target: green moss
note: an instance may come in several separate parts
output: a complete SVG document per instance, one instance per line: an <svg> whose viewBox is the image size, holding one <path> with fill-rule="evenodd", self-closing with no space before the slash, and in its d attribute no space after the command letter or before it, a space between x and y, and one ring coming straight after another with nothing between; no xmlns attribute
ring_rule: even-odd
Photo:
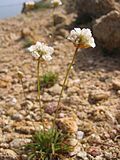
<svg viewBox="0 0 120 160"><path fill-rule="evenodd" d="M58 74L52 72L48 72L42 76L41 79L41 86L42 88L47 87L45 88L52 87L58 80Z"/></svg>

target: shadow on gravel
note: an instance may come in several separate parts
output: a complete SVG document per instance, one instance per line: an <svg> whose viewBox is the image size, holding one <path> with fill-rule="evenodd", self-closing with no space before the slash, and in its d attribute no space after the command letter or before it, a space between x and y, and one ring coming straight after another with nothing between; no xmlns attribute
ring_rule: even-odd
<svg viewBox="0 0 120 160"><path fill-rule="evenodd" d="M75 60L74 68L76 72L83 71L100 71L102 70L106 72L117 70L120 70L120 54L119 52L117 53L108 54L110 53L104 53L100 48L96 47L95 49L89 48L91 49L87 49L81 50L79 51L76 57L76 62Z"/></svg>

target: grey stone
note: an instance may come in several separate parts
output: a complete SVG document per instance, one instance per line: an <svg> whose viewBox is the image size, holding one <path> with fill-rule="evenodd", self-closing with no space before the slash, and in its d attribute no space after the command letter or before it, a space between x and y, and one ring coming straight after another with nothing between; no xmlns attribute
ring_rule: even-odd
<svg viewBox="0 0 120 160"><path fill-rule="evenodd" d="M111 52L116 51L114 50L120 49L120 12L116 11L112 11L106 15L103 16L96 20L96 24L93 27L93 31L94 35L101 46L107 50Z"/></svg>
<svg viewBox="0 0 120 160"><path fill-rule="evenodd" d="M10 141L10 147L13 148L17 149L23 146L28 143L30 143L31 140L29 139L21 138L23 139L19 138L14 139L11 143Z"/></svg>
<svg viewBox="0 0 120 160"><path fill-rule="evenodd" d="M0 149L0 160L18 160L18 158L17 154L13 151L9 149Z"/></svg>

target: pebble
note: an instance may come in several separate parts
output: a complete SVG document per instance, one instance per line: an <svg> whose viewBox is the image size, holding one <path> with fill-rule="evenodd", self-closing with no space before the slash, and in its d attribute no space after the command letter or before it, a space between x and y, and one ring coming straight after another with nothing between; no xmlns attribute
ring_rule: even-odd
<svg viewBox="0 0 120 160"><path fill-rule="evenodd" d="M18 156L13 150L7 149L0 149L0 160L18 160Z"/></svg>
<svg viewBox="0 0 120 160"><path fill-rule="evenodd" d="M48 103L45 108L45 112L51 115L52 114L56 112L57 107L57 103L55 102L50 102L52 103Z"/></svg>
<svg viewBox="0 0 120 160"><path fill-rule="evenodd" d="M80 146L75 146L77 147L74 147L73 151L68 154L71 156L77 155L80 151Z"/></svg>
<svg viewBox="0 0 120 160"><path fill-rule="evenodd" d="M10 142L10 147L16 149L18 149L26 144L31 142L31 140L29 139L21 138L23 139L19 138L18 138L14 139L14 140Z"/></svg>
<svg viewBox="0 0 120 160"><path fill-rule="evenodd" d="M31 126L19 126L15 128L15 131L22 134L34 134L35 130L35 128Z"/></svg>
<svg viewBox="0 0 120 160"><path fill-rule="evenodd" d="M62 87L60 85L56 84L54 86L49 89L48 90L52 96L59 95L61 91Z"/></svg>
<svg viewBox="0 0 120 160"><path fill-rule="evenodd" d="M73 138L72 137L69 141L69 144L74 147L77 145L78 141L77 139Z"/></svg>
<svg viewBox="0 0 120 160"><path fill-rule="evenodd" d="M0 70L0 74L5 73L5 74L8 73L8 69L6 68L1 68Z"/></svg>
<svg viewBox="0 0 120 160"><path fill-rule="evenodd" d="M68 133L76 133L78 129L77 121L73 118L66 117L64 118L59 118L56 123L57 123L58 128L60 128L63 132Z"/></svg>
<svg viewBox="0 0 120 160"><path fill-rule="evenodd" d="M11 97L7 97L6 100L6 105L9 107L15 107L17 103L17 99L15 97L9 96Z"/></svg>
<svg viewBox="0 0 120 160"><path fill-rule="evenodd" d="M87 160L87 153L84 151L79 151L79 153L77 153L77 157L84 159L82 160Z"/></svg>
<svg viewBox="0 0 120 160"><path fill-rule="evenodd" d="M23 120L24 119L23 115L19 113L14 113L16 114L13 114L11 118L14 120L19 121Z"/></svg>
<svg viewBox="0 0 120 160"><path fill-rule="evenodd" d="M107 92L100 90L95 90L97 91L92 91L89 95L89 101L93 103L95 103L103 100L107 100L110 96L110 92L105 91Z"/></svg>
<svg viewBox="0 0 120 160"><path fill-rule="evenodd" d="M0 143L0 148L7 149L9 148L9 144L7 143Z"/></svg>
<svg viewBox="0 0 120 160"><path fill-rule="evenodd" d="M21 103L21 107L27 110L31 110L33 107L33 103L31 101L27 100L28 101L25 101Z"/></svg>
<svg viewBox="0 0 120 160"><path fill-rule="evenodd" d="M65 114L61 112L60 114L59 112L59 118L64 118L65 116Z"/></svg>
<svg viewBox="0 0 120 160"><path fill-rule="evenodd" d="M101 155L101 151L100 148L92 146L92 148L91 146L88 150L88 153L94 157L99 156Z"/></svg>
<svg viewBox="0 0 120 160"><path fill-rule="evenodd" d="M87 140L90 144L97 143L101 143L101 141L100 136L95 134L91 134L88 138L88 140Z"/></svg>
<svg viewBox="0 0 120 160"><path fill-rule="evenodd" d="M84 136L84 132L80 131L77 131L77 139L79 140L83 139Z"/></svg>
<svg viewBox="0 0 120 160"><path fill-rule="evenodd" d="M112 83L113 89L118 90L120 90L120 81L118 80L113 80Z"/></svg>
<svg viewBox="0 0 120 160"><path fill-rule="evenodd" d="M44 102L48 102L53 100L53 97L49 94L46 92L45 92L42 97L42 99Z"/></svg>

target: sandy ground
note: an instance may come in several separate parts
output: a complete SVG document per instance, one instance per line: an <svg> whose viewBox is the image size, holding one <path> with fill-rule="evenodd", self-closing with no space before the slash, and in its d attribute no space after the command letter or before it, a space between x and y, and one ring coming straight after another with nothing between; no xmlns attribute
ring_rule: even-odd
<svg viewBox="0 0 120 160"><path fill-rule="evenodd" d="M79 131L85 132L82 140L80 140L81 150L84 150L88 159L111 160L120 160L120 143L119 139L120 129L120 87L116 90L113 84L113 79L120 83L120 54L112 55L104 55L98 45L95 49L90 49L80 50L77 56L68 81L62 100L63 108L61 112L67 115L68 114L74 112L78 117L78 123ZM36 68L36 63L24 47L24 40L21 36L21 31L26 28L29 28L36 38L51 45L49 35L52 29L51 26L52 21L51 18L51 11L45 10L24 15L14 18L0 21L0 115L0 133L2 138L0 138L0 148L8 148L12 150L17 147L12 144L14 139L27 139L34 131L33 122L37 127L39 124L39 113L38 102L36 98L37 89ZM67 25L62 24L60 29L57 29L57 35L53 45L55 51L52 62L43 64L43 68L42 72L52 71L59 74L59 80L53 87L44 89L42 93L42 101L45 107L49 103L53 103L57 101L62 82L64 78L66 69L71 60L75 47L64 38L69 34L69 29L74 26L70 26L73 20L73 15L65 15L67 18ZM24 80L23 78L28 105L26 107L21 84L17 77L17 70L19 69L25 74ZM48 121L52 119L52 115L46 113L45 116ZM59 11L65 14L63 10ZM101 96L100 100L97 96Z"/></svg>

